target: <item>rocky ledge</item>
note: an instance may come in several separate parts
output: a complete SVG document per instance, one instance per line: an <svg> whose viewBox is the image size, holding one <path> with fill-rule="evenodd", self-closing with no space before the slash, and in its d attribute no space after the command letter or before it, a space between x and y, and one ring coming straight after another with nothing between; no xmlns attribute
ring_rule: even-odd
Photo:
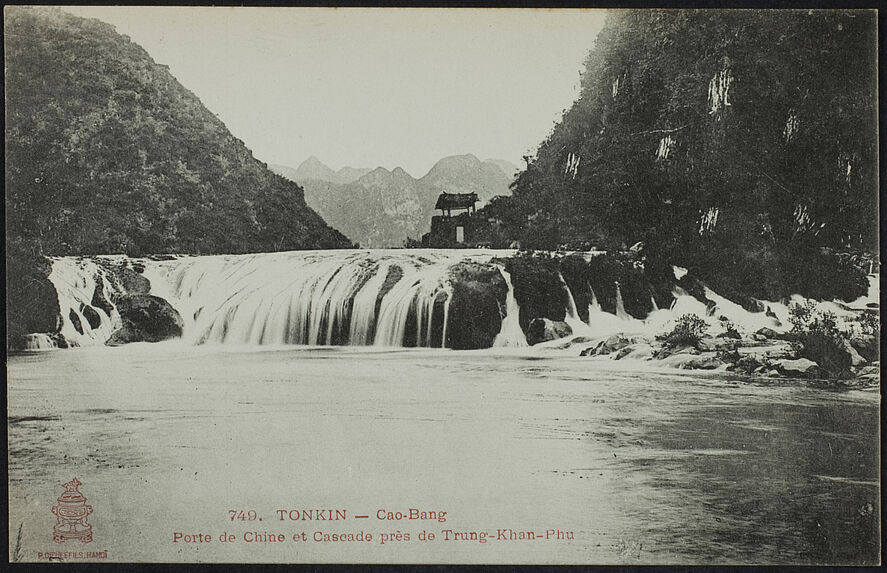
<svg viewBox="0 0 887 573"><path fill-rule="evenodd" d="M817 361L808 357L810 352L797 333L778 333L768 329L761 329L750 336L737 338L727 337L704 337L693 343L674 343L662 337L636 336L617 334L601 339L590 341L585 337L566 338L561 344L551 344L555 348L578 348L579 355L597 359L653 361L659 365L681 369L720 370L764 378L789 378L815 380L828 380L845 385L860 386L874 386L880 384L880 359L877 341L874 337L861 335L841 340Z"/></svg>

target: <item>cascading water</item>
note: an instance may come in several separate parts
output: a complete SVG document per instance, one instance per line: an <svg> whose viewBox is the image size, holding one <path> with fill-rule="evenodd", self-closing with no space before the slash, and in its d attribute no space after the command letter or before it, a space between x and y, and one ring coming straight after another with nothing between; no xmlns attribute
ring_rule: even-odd
<svg viewBox="0 0 887 573"><path fill-rule="evenodd" d="M623 298L621 292L620 286L618 282L616 282L615 286L616 296L616 316L622 320L633 320L633 317L625 311Z"/></svg>
<svg viewBox="0 0 887 573"><path fill-rule="evenodd" d="M589 288L591 299L588 308L588 331L594 336L602 336L614 333L624 332L627 325L615 315L605 312L590 285Z"/></svg>
<svg viewBox="0 0 887 573"><path fill-rule="evenodd" d="M56 345L50 336L44 333L34 333L25 335L24 344L24 350L33 351L44 350L48 350L56 348Z"/></svg>
<svg viewBox="0 0 887 573"><path fill-rule="evenodd" d="M499 271L506 283L508 289L506 297L506 313L502 320L502 327L493 344L494 347L527 347L528 345L525 334L520 326L519 319L520 308L514 294L514 288L512 283L510 274L501 266L497 265Z"/></svg>
<svg viewBox="0 0 887 573"><path fill-rule="evenodd" d="M574 334L584 333L587 329L588 325L582 321L578 313L575 301L571 291L562 274L558 272L558 276L564 290L567 301L565 309L565 317L564 321L570 326Z"/></svg>
<svg viewBox="0 0 887 573"><path fill-rule="evenodd" d="M593 289L589 284L588 286L590 294L589 313L602 311L602 308L599 302Z"/></svg>
<svg viewBox="0 0 887 573"><path fill-rule="evenodd" d="M127 294L133 286L116 269L123 266L140 272L150 285L150 294L166 299L180 314L184 324L184 343L355 345L445 347L449 337L454 265L464 262L491 265L494 256L511 256L513 252L474 250L380 250L376 251L307 251L248 255L188 256L136 259L121 256L53 258L49 277L57 293L60 311L58 333L35 333L25 336L21 344L28 350L48 349L63 343L83 346L104 344L123 323L115 302L117 296ZM783 332L789 329L789 304L809 302L796 294L787 301L759 301L765 311L751 312L705 288L706 304L676 286L670 308L658 309L652 299L652 310L643 321L625 313L622 292L617 283L615 313L604 312L591 286L587 324L579 318L574 297L563 276L559 276L565 296L565 319L575 335L594 338L618 334L654 335L670 330L681 315L694 314L704 319L713 334L726 329L727 322L749 334L763 327ZM505 311L494 346L526 346L526 340L519 324L519 309L510 275L496 264L508 288ZM839 321L851 322L860 310L878 307L879 277L872 276L868 295L850 303L817 302L815 307L835 313ZM676 280L687 271L675 267Z"/></svg>
<svg viewBox="0 0 887 573"><path fill-rule="evenodd" d="M404 251L371 252L367 251L328 251L229 256L192 257L146 265L145 273L153 284L167 285L165 295L185 320L184 339L195 343L273 344L410 346L432 346L432 338L445 345L449 301L453 297L448 272L452 265L468 257L464 253ZM416 332L407 340L407 329L412 326Z"/></svg>
<svg viewBox="0 0 887 573"><path fill-rule="evenodd" d="M103 344L120 325L120 317L115 306L112 302L114 289L121 290L107 270L88 259L59 257L52 259L52 267L49 277L57 292L62 322L60 333L71 345L85 346ZM31 336L29 344L39 349L44 349L50 341L43 338L38 339Z"/></svg>

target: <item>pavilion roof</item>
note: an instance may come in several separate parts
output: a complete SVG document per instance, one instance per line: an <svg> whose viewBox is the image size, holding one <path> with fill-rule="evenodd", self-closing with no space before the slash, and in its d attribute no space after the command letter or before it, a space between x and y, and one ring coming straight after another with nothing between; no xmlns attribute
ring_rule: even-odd
<svg viewBox="0 0 887 573"><path fill-rule="evenodd" d="M434 209L453 209L468 208L473 206L478 201L478 197L476 193L442 193L438 198Z"/></svg>

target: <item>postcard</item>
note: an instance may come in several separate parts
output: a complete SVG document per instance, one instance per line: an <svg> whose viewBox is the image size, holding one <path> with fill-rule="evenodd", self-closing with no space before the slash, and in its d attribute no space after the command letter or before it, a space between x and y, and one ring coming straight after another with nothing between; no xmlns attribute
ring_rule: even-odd
<svg viewBox="0 0 887 573"><path fill-rule="evenodd" d="M875 10L485 9L8 6L4 8L9 562L259 563L877 565L881 561L879 228L877 14Z"/></svg>

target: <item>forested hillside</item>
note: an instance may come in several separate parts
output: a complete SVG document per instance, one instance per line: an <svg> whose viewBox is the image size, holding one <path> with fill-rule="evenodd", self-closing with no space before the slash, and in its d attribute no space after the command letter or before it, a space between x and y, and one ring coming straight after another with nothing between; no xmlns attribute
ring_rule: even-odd
<svg viewBox="0 0 887 573"><path fill-rule="evenodd" d="M101 21L75 17L53 8L6 7L5 12L6 71L6 179L7 239L11 251L54 255L104 253L232 253L296 249L349 247L351 243L306 205L301 187L269 171L200 101L140 47Z"/></svg>
<svg viewBox="0 0 887 573"><path fill-rule="evenodd" d="M825 285L848 296L863 288L857 277L843 274L848 258L829 255L830 250L858 252L877 248L878 182L875 13L870 11L744 11L638 10L611 13L582 70L581 94L512 186L513 196L496 200L484 211L501 222L500 236L531 248L581 247L624 248L641 241L648 260L685 265L710 282L760 297L777 296Z"/></svg>

